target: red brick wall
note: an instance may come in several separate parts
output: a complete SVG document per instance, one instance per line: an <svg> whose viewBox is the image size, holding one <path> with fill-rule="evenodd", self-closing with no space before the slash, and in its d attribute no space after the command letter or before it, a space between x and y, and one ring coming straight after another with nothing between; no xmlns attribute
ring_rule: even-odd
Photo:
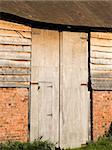
<svg viewBox="0 0 112 150"><path fill-rule="evenodd" d="M22 88L0 88L0 141L13 140L27 141L28 133L28 89Z"/></svg>
<svg viewBox="0 0 112 150"><path fill-rule="evenodd" d="M112 121L112 90L111 92L107 91L93 91L93 136L94 140L98 138L100 136L104 135L106 130L107 131L108 131L110 124Z"/></svg>

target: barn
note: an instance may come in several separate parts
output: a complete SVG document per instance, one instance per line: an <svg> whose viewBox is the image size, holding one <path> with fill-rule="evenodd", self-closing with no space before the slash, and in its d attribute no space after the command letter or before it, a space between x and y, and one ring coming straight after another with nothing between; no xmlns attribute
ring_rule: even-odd
<svg viewBox="0 0 112 150"><path fill-rule="evenodd" d="M64 1L0 1L0 81L0 141L13 140L28 141L32 141L41 137L45 140L49 140L57 145L57 147L65 148L72 147L78 147L89 142L91 140L95 140L100 136L104 135L106 131L108 131L112 121L112 14L112 1Z"/></svg>

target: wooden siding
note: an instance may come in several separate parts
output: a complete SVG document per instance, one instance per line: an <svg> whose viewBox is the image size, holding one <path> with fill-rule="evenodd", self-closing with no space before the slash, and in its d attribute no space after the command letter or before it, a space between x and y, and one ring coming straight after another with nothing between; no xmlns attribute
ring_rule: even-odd
<svg viewBox="0 0 112 150"><path fill-rule="evenodd" d="M92 89L97 90L112 90L112 33L100 33L94 32L96 33L91 33L91 50L90 54L91 58L90 59L91 75Z"/></svg>
<svg viewBox="0 0 112 150"><path fill-rule="evenodd" d="M29 87L30 83L30 79L31 69L30 65L31 53L31 27L26 26L18 24L0 20L0 87Z"/></svg>

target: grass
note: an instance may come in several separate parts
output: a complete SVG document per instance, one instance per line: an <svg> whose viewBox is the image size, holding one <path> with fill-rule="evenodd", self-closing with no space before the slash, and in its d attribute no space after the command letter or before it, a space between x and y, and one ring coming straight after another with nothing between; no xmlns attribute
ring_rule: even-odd
<svg viewBox="0 0 112 150"><path fill-rule="evenodd" d="M0 146L0 150L54 150L54 148L55 146L51 143L47 141L37 140L38 141L30 142L23 142L25 143L17 141L15 142L7 141L9 142L1 143Z"/></svg>
<svg viewBox="0 0 112 150"><path fill-rule="evenodd" d="M55 150L55 145L47 141L37 140L38 141L22 143L23 142L10 142L10 141L5 143L1 143L0 146L0 150ZM94 143L92 143L92 142L87 145L87 146L82 148L66 149L67 150L112 150L112 136L110 137L101 138L101 139Z"/></svg>
<svg viewBox="0 0 112 150"><path fill-rule="evenodd" d="M112 150L112 138L101 138L103 139L99 139L97 142L88 144L86 147L81 148L67 149L68 150Z"/></svg>

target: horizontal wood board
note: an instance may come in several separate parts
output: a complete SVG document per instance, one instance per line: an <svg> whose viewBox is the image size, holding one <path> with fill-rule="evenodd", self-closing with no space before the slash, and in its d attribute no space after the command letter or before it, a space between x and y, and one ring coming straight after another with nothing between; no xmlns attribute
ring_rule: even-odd
<svg viewBox="0 0 112 150"><path fill-rule="evenodd" d="M93 33L92 31L91 36L91 43L90 50L91 48L90 55L90 65L91 71L90 69L91 74L91 78L92 88L94 90L112 90L112 33L107 33L95 32Z"/></svg>
<svg viewBox="0 0 112 150"><path fill-rule="evenodd" d="M29 87L30 85L31 67L31 43L32 45L31 38L31 27L23 25L5 21L0 20L0 87Z"/></svg>

